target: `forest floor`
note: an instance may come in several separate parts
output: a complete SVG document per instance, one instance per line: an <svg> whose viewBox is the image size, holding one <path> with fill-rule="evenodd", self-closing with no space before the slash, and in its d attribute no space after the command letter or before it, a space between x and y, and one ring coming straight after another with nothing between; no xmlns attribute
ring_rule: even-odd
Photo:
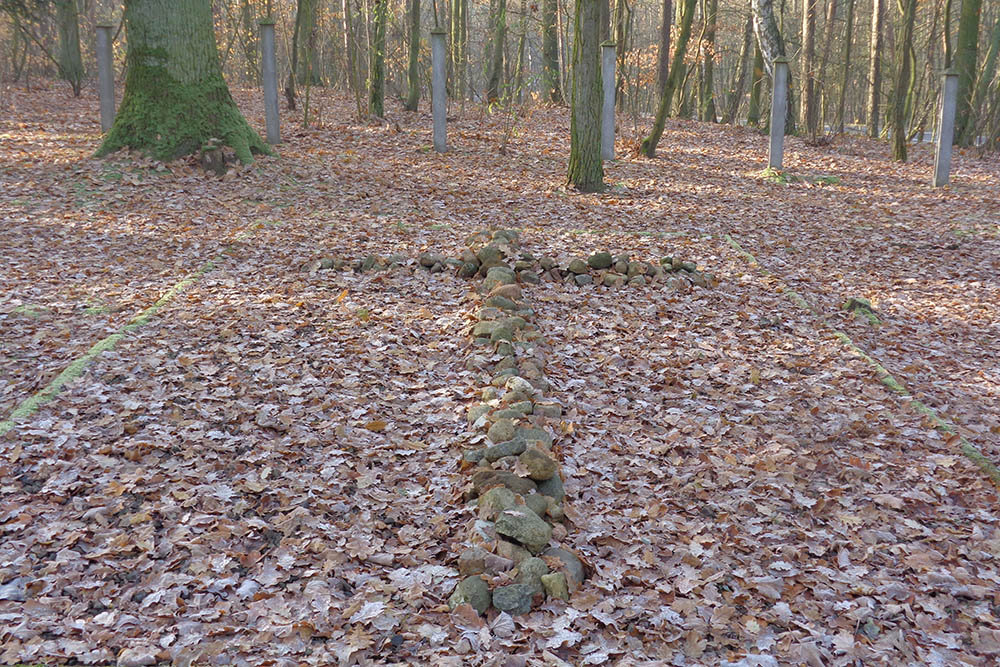
<svg viewBox="0 0 1000 667"><path fill-rule="evenodd" d="M907 165L890 162L887 145L856 137L815 149L792 137L786 148L787 184L763 177L767 138L750 129L669 121L657 160L625 157L606 166L607 193L582 196L563 187L569 135L566 109L540 109L518 119L455 109L445 156L430 151L429 114L390 110L388 124L354 123L349 101L313 93L321 122L303 131L299 116L284 113L281 153L218 178L186 160L163 167L134 156L90 157L100 138L94 93L74 101L62 87L8 90L0 128L0 421L70 368L64 388L0 436L0 662L240 663L613 664L995 664L1000 658L1000 516L996 486L959 450L962 437L1000 462L1000 162L958 150L951 188L928 188L932 154L920 145ZM565 260L603 248L651 260L678 254L719 276L714 289L526 285L545 341L552 395L565 406L557 442L567 494L568 543L593 571L567 604L555 600L526 616L450 614L446 601L458 578L454 557L472 516L458 501L458 451L482 377L466 367L474 299L468 280L418 269L375 273L302 271L313 259L432 251L456 256L468 234L484 228L518 228L525 249ZM880 372L834 334L841 331L961 434L948 434L880 380ZM618 151L625 155L646 124L623 119ZM852 297L870 300L878 322L841 308ZM237 96L252 125L264 126L256 96Z"/></svg>

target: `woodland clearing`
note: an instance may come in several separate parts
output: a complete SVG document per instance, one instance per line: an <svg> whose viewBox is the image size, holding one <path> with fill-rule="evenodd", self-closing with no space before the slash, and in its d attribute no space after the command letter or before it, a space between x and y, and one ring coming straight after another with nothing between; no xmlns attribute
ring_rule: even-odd
<svg viewBox="0 0 1000 667"><path fill-rule="evenodd" d="M958 151L949 188L930 189L931 148L916 146L909 164L892 163L886 144L846 136L820 149L790 137L784 154L789 183L762 177L767 137L749 129L670 120L657 159L625 157L606 166L607 193L585 196L564 189L569 113L540 108L517 120L505 143L507 116L455 111L446 155L430 151L430 115L390 109L388 124L354 123L348 100L314 90L320 121L307 131L285 110L279 153L215 178L190 160L162 166L137 156L90 157L100 138L94 93L75 99L54 87L7 90L0 128L0 420L12 413L100 341L120 331L187 277L195 278L82 367L79 376L0 438L0 662L135 661L308 664L395 663L454 664L995 664L1000 657L1000 541L997 488L947 433L882 382L877 371L833 333L839 329L993 462L1000 461L1000 171L997 159ZM673 292L658 288L527 284L547 350L547 374L564 413L554 426L567 494L568 544L589 564L591 575L567 603L552 601L524 616L451 613L445 601L459 579L453 556L472 516L460 503L459 444L469 435L465 414L481 383L466 363L475 297L467 280L418 269L373 273L303 271L317 257L461 252L464 237L483 228L518 228L524 248L565 261L597 250L689 258L719 277L714 289ZM264 126L256 95L233 91L252 126ZM878 322L841 308L850 297L870 301ZM623 118L619 154L641 137Z"/></svg>

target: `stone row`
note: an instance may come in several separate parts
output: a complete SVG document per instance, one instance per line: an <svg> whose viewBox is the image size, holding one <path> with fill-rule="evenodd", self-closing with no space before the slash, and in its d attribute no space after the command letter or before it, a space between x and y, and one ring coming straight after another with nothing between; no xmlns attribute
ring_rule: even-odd
<svg viewBox="0 0 1000 667"><path fill-rule="evenodd" d="M467 418L474 435L469 438L459 465L465 476L463 496L471 515L457 560L461 579L448 601L451 609L466 603L483 615L491 608L514 615L527 613L548 598L566 599L585 579L586 569L579 557L559 543L568 536L563 507L565 495L553 433L547 423L562 416L561 405L545 397L549 390L541 336L533 324L534 314L520 287L529 268L516 264L525 261L516 231L500 230L490 234L478 234L466 240L470 247L463 254L463 264L474 264L463 273L481 277L481 303L470 333L474 340L491 348L476 347L465 363L483 375L480 401L468 409Z"/></svg>

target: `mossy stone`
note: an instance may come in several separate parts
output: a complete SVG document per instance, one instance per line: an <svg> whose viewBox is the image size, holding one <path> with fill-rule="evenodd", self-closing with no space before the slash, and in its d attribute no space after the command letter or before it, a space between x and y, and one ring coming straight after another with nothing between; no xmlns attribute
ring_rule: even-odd
<svg viewBox="0 0 1000 667"><path fill-rule="evenodd" d="M570 273L579 275L587 273L589 269L587 263L583 260L579 258L574 258L568 265L567 269Z"/></svg>
<svg viewBox="0 0 1000 667"><path fill-rule="evenodd" d="M609 268L612 265L613 261L612 255L608 252L597 252L590 256L587 262L589 266L595 269L600 270Z"/></svg>
<svg viewBox="0 0 1000 667"><path fill-rule="evenodd" d="M487 611L491 602L491 596L489 588L485 580L479 575L473 575L467 577L460 582L449 599L449 607L453 610L461 604L468 603L481 615Z"/></svg>

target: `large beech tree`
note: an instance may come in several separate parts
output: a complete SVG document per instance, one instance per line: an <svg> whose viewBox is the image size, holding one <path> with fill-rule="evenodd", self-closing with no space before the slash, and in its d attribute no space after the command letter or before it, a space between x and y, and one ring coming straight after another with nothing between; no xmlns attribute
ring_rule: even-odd
<svg viewBox="0 0 1000 667"><path fill-rule="evenodd" d="M567 178L568 184L583 192L597 192L604 190L603 173L603 163L601 157L601 124L600 119L602 91L600 60L600 0L576 0L574 21L575 35L573 48L571 102L571 148Z"/></svg>
<svg viewBox="0 0 1000 667"><path fill-rule="evenodd" d="M198 151L212 138L234 149L237 157L243 163L253 162L253 154L271 154L270 148L247 123L232 98L220 68L215 38L210 0L125 0L124 20L127 34L127 75L122 103L111 129L97 152L98 157L126 147L143 151L158 159L166 161Z"/></svg>

